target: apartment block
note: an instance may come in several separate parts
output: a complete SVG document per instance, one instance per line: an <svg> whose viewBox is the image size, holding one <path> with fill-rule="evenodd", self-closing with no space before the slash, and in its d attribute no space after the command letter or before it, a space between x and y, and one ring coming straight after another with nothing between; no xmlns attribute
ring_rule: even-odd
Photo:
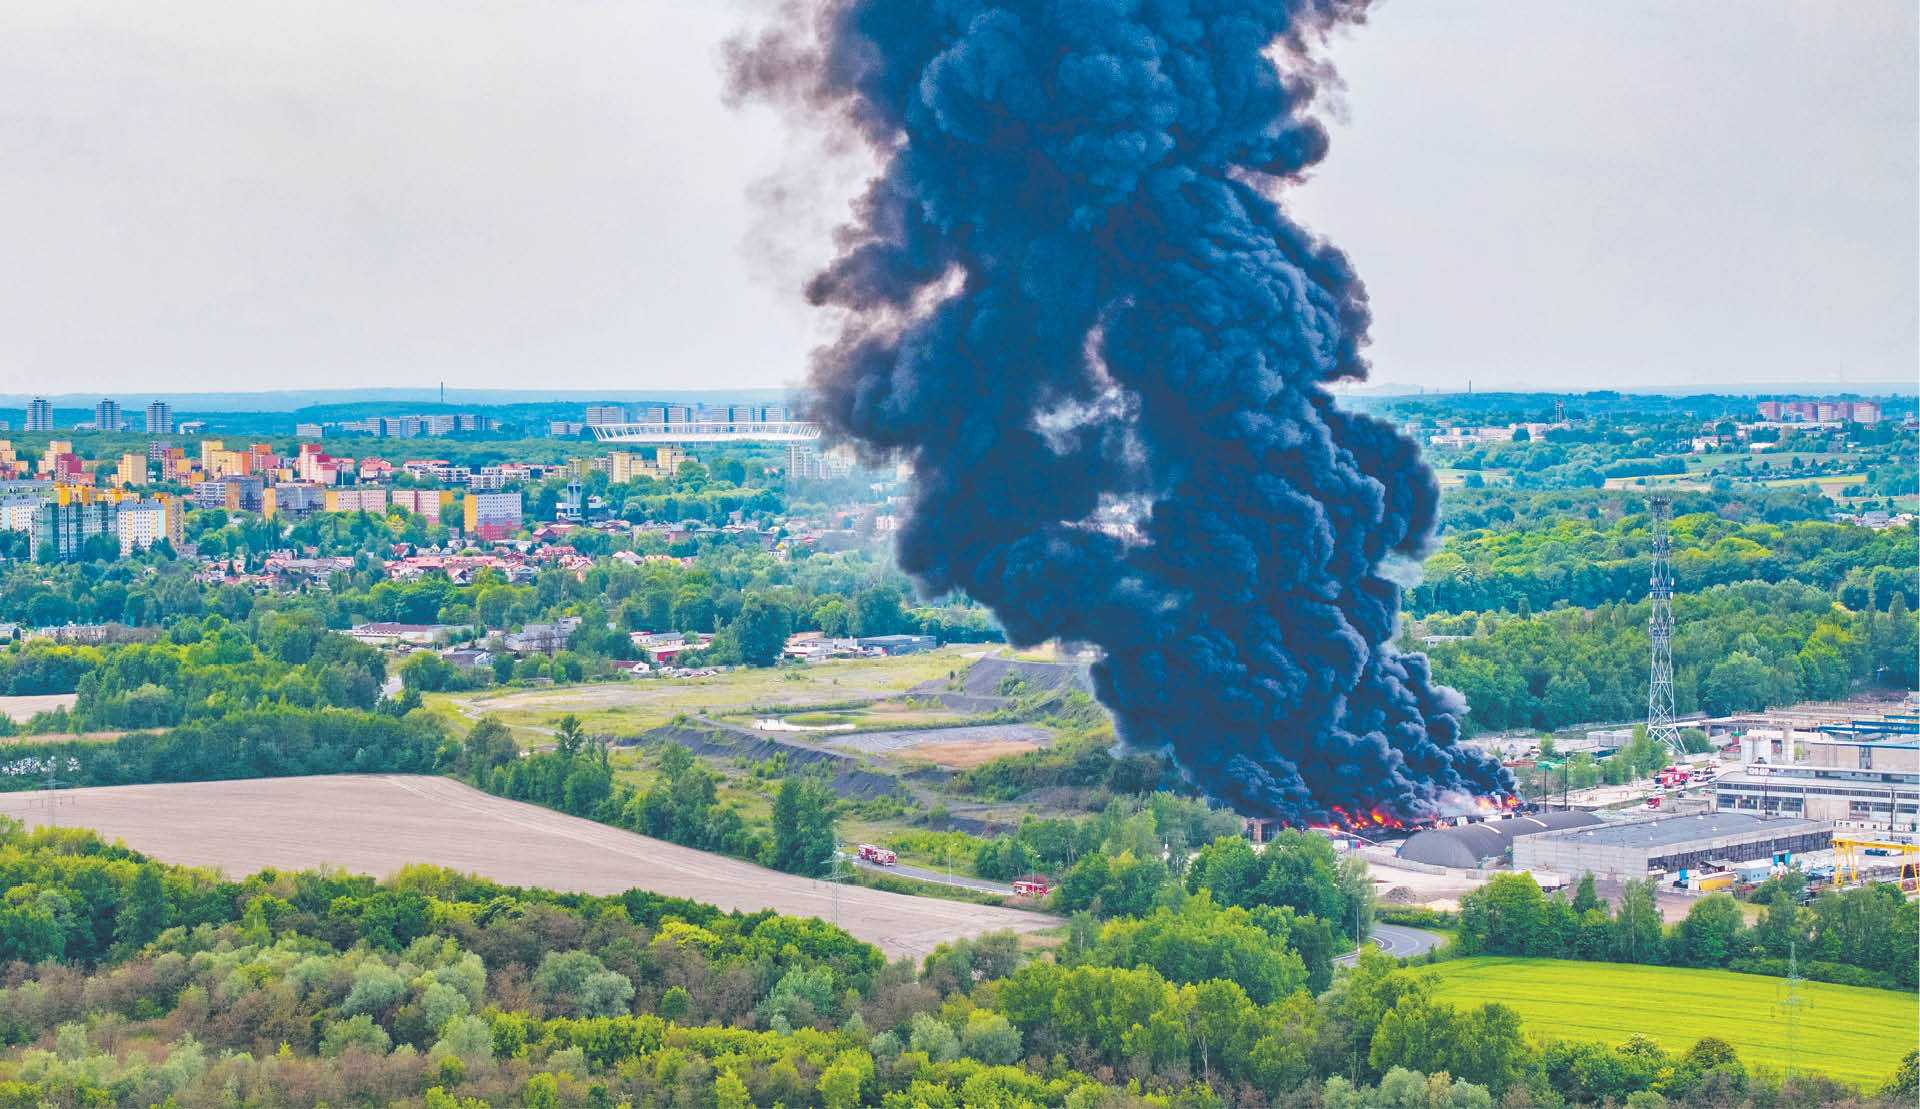
<svg viewBox="0 0 1920 1109"><path fill-rule="evenodd" d="M453 502L453 491L442 489L403 489L392 489L390 503L436 522L443 507Z"/></svg>
<svg viewBox="0 0 1920 1109"><path fill-rule="evenodd" d="M362 511L384 513L388 503L388 492L385 488L373 487L344 487L327 489L325 493L325 510L329 512L347 512Z"/></svg>
<svg viewBox="0 0 1920 1109"><path fill-rule="evenodd" d="M184 506L178 499L162 495L156 498L121 502L118 506L117 527L122 557L151 547L163 538L176 547L183 541Z"/></svg>
<svg viewBox="0 0 1920 1109"><path fill-rule="evenodd" d="M260 478L248 475L230 475L203 480L195 488L195 498L197 506L206 509L223 509L229 511L259 511L262 507L264 484Z"/></svg>
<svg viewBox="0 0 1920 1109"><path fill-rule="evenodd" d="M96 536L116 536L119 505L112 503L61 503L57 501L46 501L37 506L29 532L30 557L36 561L50 560L69 561L77 557L86 541Z"/></svg>
<svg viewBox="0 0 1920 1109"><path fill-rule="evenodd" d="M149 483L149 457L144 453L125 453L121 455L118 467L114 475L114 484L121 486L143 487Z"/></svg>
<svg viewBox="0 0 1920 1109"><path fill-rule="evenodd" d="M522 524L522 499L520 493L485 493L469 492L464 499L464 517L465 531L471 536L483 539L497 539L504 538L518 531Z"/></svg>
<svg viewBox="0 0 1920 1109"><path fill-rule="evenodd" d="M315 482L281 482L264 490L262 494L262 514L271 517L299 517L321 510L325 504L325 490Z"/></svg>
<svg viewBox="0 0 1920 1109"><path fill-rule="evenodd" d="M147 405L145 421L145 432L150 435L164 435L173 433L174 423L172 412L169 404L156 400Z"/></svg>

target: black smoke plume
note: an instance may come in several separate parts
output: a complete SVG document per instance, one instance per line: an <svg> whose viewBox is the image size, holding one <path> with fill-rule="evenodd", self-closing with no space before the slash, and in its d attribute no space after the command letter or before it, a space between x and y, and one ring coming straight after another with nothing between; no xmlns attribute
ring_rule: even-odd
<svg viewBox="0 0 1920 1109"><path fill-rule="evenodd" d="M844 230L841 255L807 287L811 301L843 310L844 329L812 369L812 413L836 433L911 460L917 476L914 506L899 536L899 561L933 594L959 588L990 606L1016 644L1058 638L1097 645L1096 686L1128 746L1168 752L1197 787L1247 813L1303 821L1359 812L1414 819L1512 786L1499 764L1460 743L1463 698L1431 681L1426 658L1393 649L1400 589L1382 568L1427 551L1436 527L1437 487L1414 446L1381 421L1337 409L1325 385L1362 376L1369 307L1346 257L1293 223L1270 197L1324 156L1328 136L1306 111L1327 74L1309 55L1332 27L1361 20L1364 3L1326 0L825 0L730 53L734 89L818 112L869 145L883 164Z"/></svg>

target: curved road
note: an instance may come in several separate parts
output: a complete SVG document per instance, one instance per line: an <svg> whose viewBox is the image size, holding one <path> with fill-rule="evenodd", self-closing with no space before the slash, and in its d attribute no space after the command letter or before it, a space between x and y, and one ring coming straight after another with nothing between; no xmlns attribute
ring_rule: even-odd
<svg viewBox="0 0 1920 1109"><path fill-rule="evenodd" d="M1437 933L1415 928L1381 923L1377 923L1373 926L1371 942L1385 954L1397 958L1408 958L1417 956L1438 947L1446 938ZM1334 959L1337 965L1354 965L1358 960L1359 951L1355 951Z"/></svg>

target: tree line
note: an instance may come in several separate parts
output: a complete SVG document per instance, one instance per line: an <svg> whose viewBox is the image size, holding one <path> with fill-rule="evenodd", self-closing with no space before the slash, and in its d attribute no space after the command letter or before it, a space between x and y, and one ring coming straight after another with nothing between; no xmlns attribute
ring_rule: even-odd
<svg viewBox="0 0 1920 1109"><path fill-rule="evenodd" d="M1460 1009L1435 1001L1423 979L1374 953L1322 982L1285 930L1286 913L1229 906L1177 887L1146 916L1077 923L1059 949L1033 953L1005 933L941 945L923 959L886 962L876 949L821 921L731 912L638 891L606 898L509 887L422 866L381 881L329 872L265 872L239 881L154 861L75 829L31 833L0 823L0 1044L5 1050L0 1104L417 1103L443 1109L514 1105L1077 1106L1511 1107L1604 1104L1768 1107L1843 1102L1855 1093L1826 1079L1751 1069L1717 1039L1671 1054L1641 1036L1616 1046L1531 1039L1517 1015L1497 1002ZM1912 1058L1873 1103L1895 1105L1914 1096Z"/></svg>

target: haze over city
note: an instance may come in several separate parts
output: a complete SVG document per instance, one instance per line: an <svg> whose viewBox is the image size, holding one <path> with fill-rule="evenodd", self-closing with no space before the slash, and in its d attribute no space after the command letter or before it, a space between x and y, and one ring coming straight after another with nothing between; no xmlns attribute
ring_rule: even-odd
<svg viewBox="0 0 1920 1109"><path fill-rule="evenodd" d="M724 104L719 45L763 4L219 5L193 0L126 6L89 1L0 11L12 62L0 75L0 251L13 260L0 303L0 393L37 393L85 377L87 390L175 392L336 385L523 387L531 377L565 388L767 387L796 383L825 324L794 293L823 258L864 166L827 162L767 108ZM1330 156L1286 202L1304 223L1350 253L1373 298L1376 382L1453 389L1910 381L1917 355L1915 6L1911 5L1560 3L1379 6L1366 25L1337 32L1326 54L1345 78Z"/></svg>

